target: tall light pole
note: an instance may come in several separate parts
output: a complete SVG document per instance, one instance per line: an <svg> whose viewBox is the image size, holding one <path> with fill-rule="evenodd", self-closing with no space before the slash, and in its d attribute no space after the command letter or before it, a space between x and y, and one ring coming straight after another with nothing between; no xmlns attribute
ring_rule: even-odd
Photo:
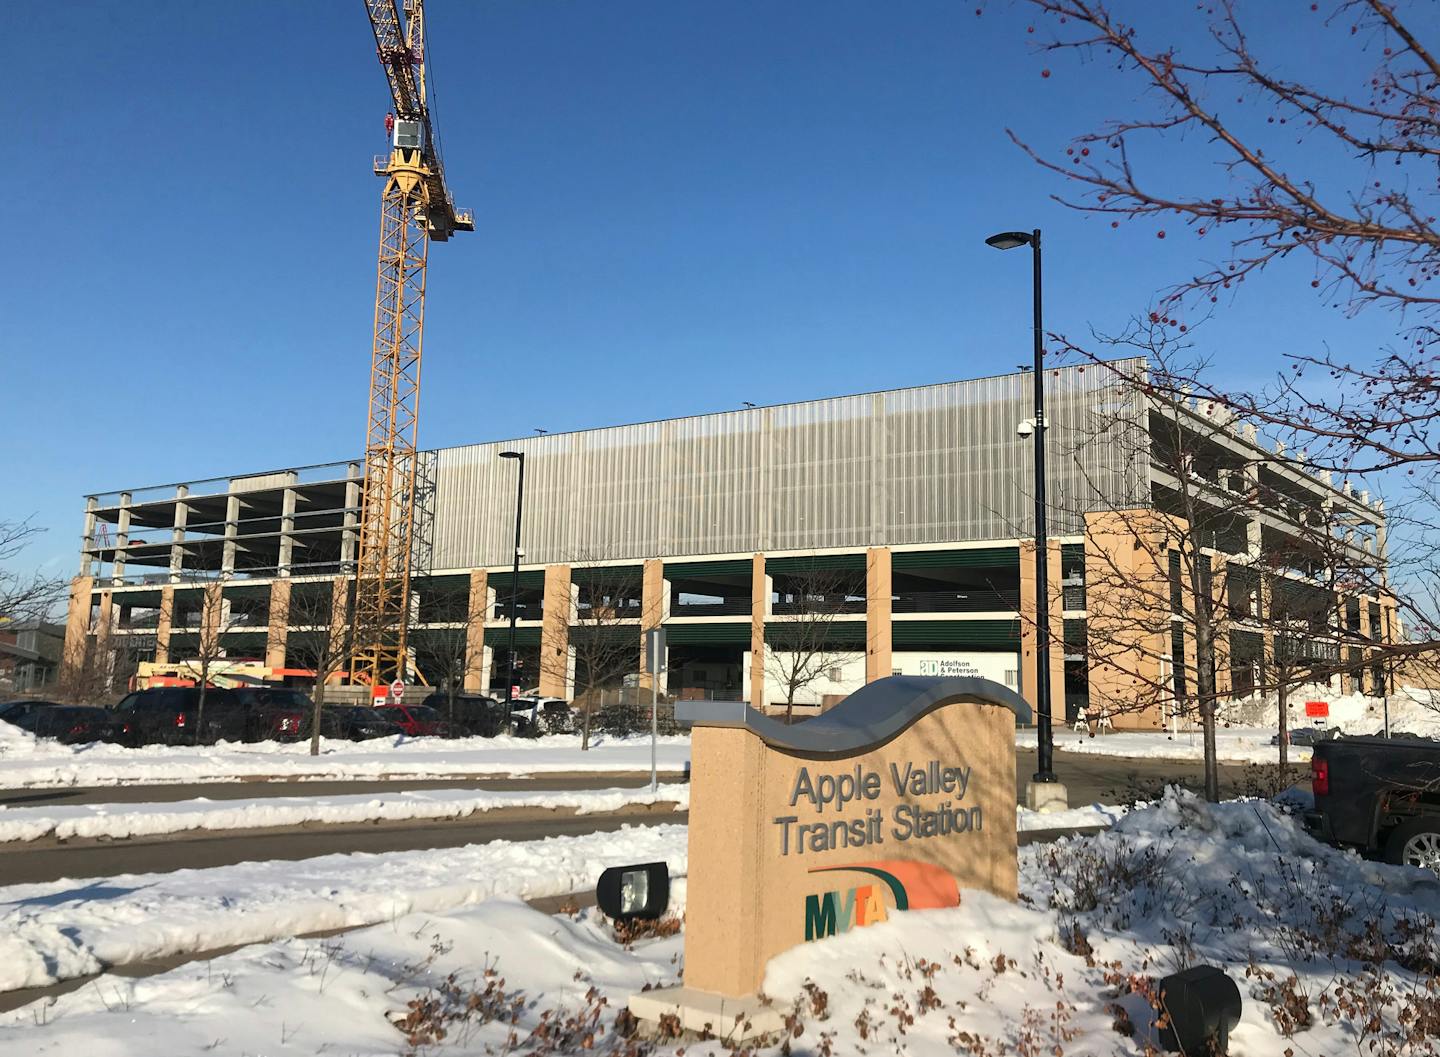
<svg viewBox="0 0 1440 1057"><path fill-rule="evenodd" d="M1050 637L1048 584L1048 546L1046 512L1045 436L1047 428L1044 407L1044 339L1042 305L1042 272L1041 231L1036 229L1029 233L1015 231L998 233L986 239L986 244L996 249L1007 250L1027 245L1032 249L1033 279L1033 362L1034 418L1033 422L1035 499L1034 523L1037 639L1037 675L1035 688L1038 738L1037 769L1032 782L1050 785L1058 784L1053 769L1053 736L1049 655ZM1055 797L1048 795L1043 800L1049 804Z"/></svg>
<svg viewBox="0 0 1440 1057"><path fill-rule="evenodd" d="M521 539L525 462L525 453L520 451L502 451L499 457L518 461L518 472L515 511L515 522L507 656L507 671L505 691L506 725L508 730L512 723L511 715L516 665L516 629L519 587L519 567L522 554Z"/></svg>

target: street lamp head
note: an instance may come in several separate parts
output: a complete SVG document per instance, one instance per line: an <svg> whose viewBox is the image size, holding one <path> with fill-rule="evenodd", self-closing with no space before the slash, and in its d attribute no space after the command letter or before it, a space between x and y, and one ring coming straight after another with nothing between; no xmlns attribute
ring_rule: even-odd
<svg viewBox="0 0 1440 1057"><path fill-rule="evenodd" d="M500 458L513 459L517 459L524 460L524 452L509 450L511 451L503 451L499 453Z"/></svg>
<svg viewBox="0 0 1440 1057"><path fill-rule="evenodd" d="M1031 244L1034 239L1030 233L1013 231L998 233L989 237L985 240L987 245L1002 250L1008 250Z"/></svg>

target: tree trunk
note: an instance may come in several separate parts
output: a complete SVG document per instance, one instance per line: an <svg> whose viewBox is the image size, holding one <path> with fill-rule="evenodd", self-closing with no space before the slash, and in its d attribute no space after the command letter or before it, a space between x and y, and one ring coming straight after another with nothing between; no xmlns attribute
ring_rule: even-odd
<svg viewBox="0 0 1440 1057"><path fill-rule="evenodd" d="M313 702L311 724L310 755L319 756L323 708L325 681L324 675L317 675L313 693Z"/></svg>
<svg viewBox="0 0 1440 1057"><path fill-rule="evenodd" d="M1203 732L1204 774L1204 794L1209 802L1218 803L1220 799L1218 773L1215 714L1216 708L1214 661L1214 629L1206 603L1197 588L1192 588L1195 618L1196 666L1196 687Z"/></svg>
<svg viewBox="0 0 1440 1057"><path fill-rule="evenodd" d="M196 746L201 745L205 704L207 693L208 671L208 664L201 666L200 686L196 712L195 729L193 741Z"/></svg>
<svg viewBox="0 0 1440 1057"><path fill-rule="evenodd" d="M586 695L586 701L583 714L582 735L582 743L581 747L582 751L587 751L589 747L591 728L591 720L593 705L593 692Z"/></svg>
<svg viewBox="0 0 1440 1057"><path fill-rule="evenodd" d="M1282 773L1282 780L1288 764L1288 744L1289 740L1288 717L1288 685L1282 677L1277 684L1278 716L1278 733L1279 763Z"/></svg>

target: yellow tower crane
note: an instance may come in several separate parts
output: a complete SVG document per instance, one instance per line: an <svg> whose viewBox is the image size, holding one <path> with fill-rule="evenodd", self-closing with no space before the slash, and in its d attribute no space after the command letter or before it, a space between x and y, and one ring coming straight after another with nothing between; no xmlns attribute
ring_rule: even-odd
<svg viewBox="0 0 1440 1057"><path fill-rule="evenodd" d="M380 60L387 76L394 108L386 123L392 140L390 154L375 161L375 172L385 179L382 201L369 404L366 431L365 466L353 616L352 680L379 686L404 677L415 509L418 409L428 247L431 240L447 241L454 232L474 230L472 214L456 209L448 189L426 99L424 0L365 0Z"/></svg>

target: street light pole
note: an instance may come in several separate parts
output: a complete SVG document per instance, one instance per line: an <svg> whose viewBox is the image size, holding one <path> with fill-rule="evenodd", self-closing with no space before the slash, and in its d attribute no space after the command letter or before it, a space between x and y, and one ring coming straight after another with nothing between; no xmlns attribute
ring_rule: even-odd
<svg viewBox="0 0 1440 1057"><path fill-rule="evenodd" d="M516 661L516 632L519 586L519 566L522 553L521 542L525 464L525 453L518 451L506 451L499 453L502 458L517 460L518 466L511 592L509 619L505 697L506 723L507 731L513 726L513 704Z"/></svg>
<svg viewBox="0 0 1440 1057"><path fill-rule="evenodd" d="M1034 523L1037 633L1036 637L1037 673L1035 690L1037 726L1037 769L1032 782L1056 787L1043 798L1046 803L1055 803L1055 793L1061 793L1053 768L1053 726L1052 691L1049 660L1051 643L1048 578L1048 552L1045 439L1048 427L1044 405L1044 347L1041 230L1036 228L1031 232L1003 232L986 239L987 244L998 249L1011 249L1028 244L1032 250L1034 454L1035 504Z"/></svg>

